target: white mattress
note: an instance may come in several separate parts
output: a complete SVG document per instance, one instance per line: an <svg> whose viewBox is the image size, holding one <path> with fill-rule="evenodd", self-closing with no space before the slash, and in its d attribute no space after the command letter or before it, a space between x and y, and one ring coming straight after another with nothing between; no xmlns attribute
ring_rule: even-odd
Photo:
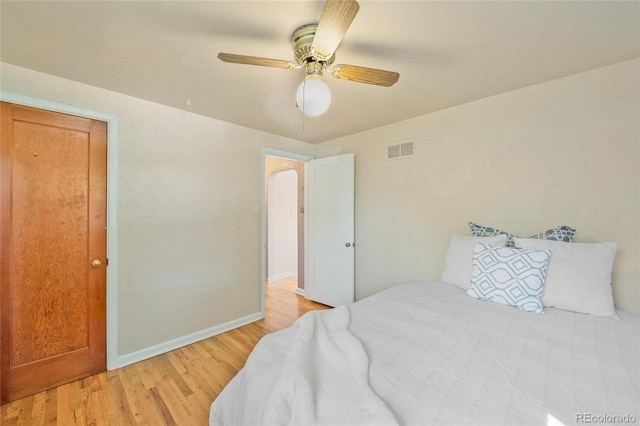
<svg viewBox="0 0 640 426"><path fill-rule="evenodd" d="M249 358L246 365L212 404L210 420L211 425L250 424L297 424L301 423L338 424L372 423L372 416L378 416L379 422L415 425L470 424L478 425L573 424L590 416L612 420L614 416L632 416L640 422L640 317L618 311L620 321L547 308L543 315L528 313L515 308L470 298L459 288L437 281L398 285L347 307L341 315L345 326L331 323L340 311L323 311L303 316L292 328L264 337ZM268 415L269 407L287 408L282 415ZM340 367L327 367L331 354ZM330 347L318 346L321 341L333 342ZM359 377L352 371L362 371L365 377ZM294 353L307 358L295 360ZM329 324L325 330L317 324Z"/></svg>

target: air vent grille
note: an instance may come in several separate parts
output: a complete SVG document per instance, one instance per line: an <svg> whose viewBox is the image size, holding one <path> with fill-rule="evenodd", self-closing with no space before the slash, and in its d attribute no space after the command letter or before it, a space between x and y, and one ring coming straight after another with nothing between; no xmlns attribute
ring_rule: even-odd
<svg viewBox="0 0 640 426"><path fill-rule="evenodd" d="M387 160L394 160L404 158L411 157L415 155L415 140L405 142L391 145L387 146Z"/></svg>

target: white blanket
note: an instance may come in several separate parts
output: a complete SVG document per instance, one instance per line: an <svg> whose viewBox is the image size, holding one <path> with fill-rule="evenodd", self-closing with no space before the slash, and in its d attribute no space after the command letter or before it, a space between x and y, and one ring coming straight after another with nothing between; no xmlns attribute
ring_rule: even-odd
<svg viewBox="0 0 640 426"><path fill-rule="evenodd" d="M618 311L619 321L548 308L542 316L507 306L470 298L463 290L445 283L435 281L408 283L391 288L347 307L306 315L290 328L263 338L250 356L246 365L212 404L210 419L211 425L322 424L390 424L394 422L410 425L571 425L598 421L606 423L640 422L640 317Z"/></svg>
<svg viewBox="0 0 640 426"><path fill-rule="evenodd" d="M302 316L288 329L264 337L255 348L243 369L225 389L212 406L210 424L282 425L393 425L397 422L382 400L372 390L368 381L369 360L359 340L349 332L350 314L347 307L341 306L331 310L310 312Z"/></svg>

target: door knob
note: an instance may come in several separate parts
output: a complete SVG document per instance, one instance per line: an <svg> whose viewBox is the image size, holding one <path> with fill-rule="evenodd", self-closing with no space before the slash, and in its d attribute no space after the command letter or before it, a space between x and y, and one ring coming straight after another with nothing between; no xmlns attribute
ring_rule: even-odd
<svg viewBox="0 0 640 426"><path fill-rule="evenodd" d="M94 268L97 268L101 266L101 261L97 259L95 259L91 262L91 266Z"/></svg>
<svg viewBox="0 0 640 426"><path fill-rule="evenodd" d="M351 243L349 242L348 242L344 245L347 247L351 247Z"/></svg>

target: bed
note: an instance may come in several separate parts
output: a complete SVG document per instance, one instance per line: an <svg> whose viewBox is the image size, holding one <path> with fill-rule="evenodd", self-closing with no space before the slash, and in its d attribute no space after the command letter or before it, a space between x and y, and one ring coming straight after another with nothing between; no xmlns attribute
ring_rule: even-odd
<svg viewBox="0 0 640 426"><path fill-rule="evenodd" d="M602 312L596 302L591 312L578 312L555 306L561 299L545 301L543 312L537 313L498 301L472 296L473 284L478 282L478 251L497 248L503 251L504 239L453 236L450 244L442 280L416 281L400 284L350 305L304 314L290 328L265 336L255 347L244 367L213 402L210 412L210 425L324 424L367 425L387 424L426 425L463 424L486 425L562 425L588 423L638 423L640 416L640 316L620 311ZM569 244L554 242L553 251L559 263L547 262L544 279L550 284L565 273L566 265L561 265L562 252ZM549 244L515 238L514 244ZM595 263L587 254L587 263ZM577 284L585 287L585 279Z"/></svg>

